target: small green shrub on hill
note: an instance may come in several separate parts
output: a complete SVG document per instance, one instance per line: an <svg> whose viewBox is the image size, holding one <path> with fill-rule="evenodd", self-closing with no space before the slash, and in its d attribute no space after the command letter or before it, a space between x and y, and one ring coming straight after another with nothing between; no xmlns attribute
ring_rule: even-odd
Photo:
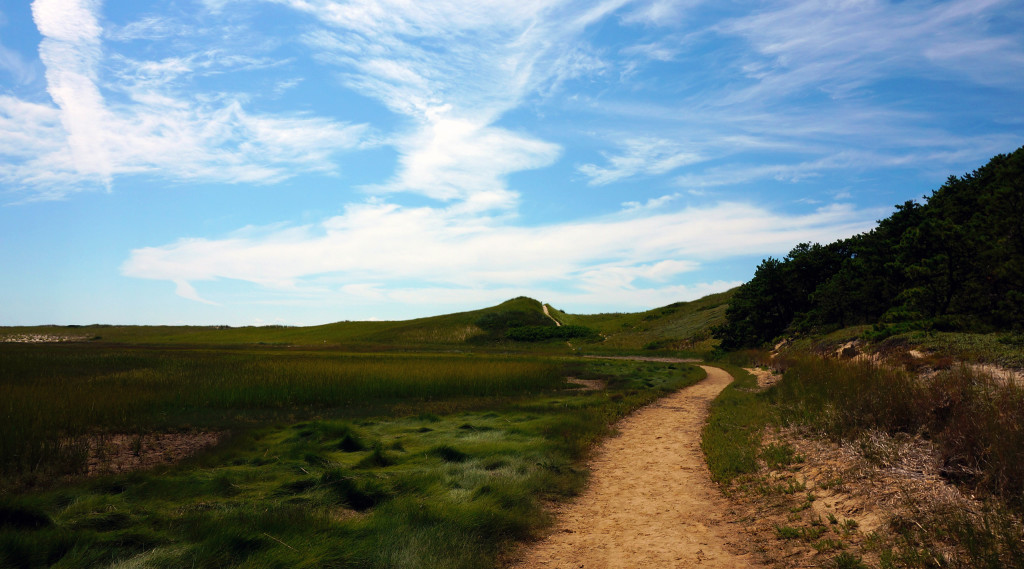
<svg viewBox="0 0 1024 569"><path fill-rule="evenodd" d="M566 325L564 326L525 326L510 328L506 333L507 338L515 341L534 342L556 339L595 338L599 336L596 331L585 326L573 325Z"/></svg>

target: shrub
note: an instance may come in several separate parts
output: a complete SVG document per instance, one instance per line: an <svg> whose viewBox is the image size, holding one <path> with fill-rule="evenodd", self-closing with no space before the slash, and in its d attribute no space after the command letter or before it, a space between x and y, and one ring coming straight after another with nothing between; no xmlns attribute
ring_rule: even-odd
<svg viewBox="0 0 1024 569"><path fill-rule="evenodd" d="M506 337L512 340L517 341L535 342L556 339L590 338L599 336L597 332L590 328L578 325L566 325L561 327L551 326L526 326L511 328L506 332Z"/></svg>

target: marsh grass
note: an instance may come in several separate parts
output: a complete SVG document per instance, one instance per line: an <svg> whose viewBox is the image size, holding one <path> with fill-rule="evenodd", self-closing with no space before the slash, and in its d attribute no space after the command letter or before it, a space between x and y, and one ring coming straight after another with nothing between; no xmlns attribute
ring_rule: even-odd
<svg viewBox="0 0 1024 569"><path fill-rule="evenodd" d="M535 394L558 387L562 381L561 364L552 361L446 355L360 355L262 350L161 349L63 344L52 345L0 344L0 424L0 478L29 473L59 474L82 471L89 450L87 436L105 432L144 432L200 426L223 426L238 414L246 421L254 417L303 414L320 409L370 408L396 402L422 402ZM357 449L359 442L351 438L338 443Z"/></svg>
<svg viewBox="0 0 1024 569"><path fill-rule="evenodd" d="M319 418L253 429L197 461L162 471L126 473L44 490L4 495L0 504L0 533L0 567L134 567L406 567L491 568L510 542L536 535L549 520L541 504L578 493L587 477L579 461L620 416L664 394L702 378L699 368L625 362L596 362L572 366L573 376L611 378L608 392L521 392L514 398L499 396L475 410L447 414L436 410L367 417L356 410L335 409ZM347 438L359 442L358 449L342 443Z"/></svg>

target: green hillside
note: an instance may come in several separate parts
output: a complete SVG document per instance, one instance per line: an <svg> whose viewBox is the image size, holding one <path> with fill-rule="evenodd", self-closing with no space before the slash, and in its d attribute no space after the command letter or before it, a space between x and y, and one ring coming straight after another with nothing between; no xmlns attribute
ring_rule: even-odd
<svg viewBox="0 0 1024 569"><path fill-rule="evenodd" d="M611 313L588 315L572 315L551 307L549 311L552 316L564 324L575 324L597 329L604 337L604 341L588 347L600 349L639 350L663 349L702 351L712 348L710 328L725 322L725 312L735 290L731 290L688 302L680 302L638 313Z"/></svg>
<svg viewBox="0 0 1024 569"><path fill-rule="evenodd" d="M527 342L513 342L507 339L508 329L529 330L556 327L555 320L564 326L598 333L584 339L571 338L571 346L586 346L587 350L706 349L710 347L709 327L722 323L731 291L688 302L681 302L639 313L574 315L549 307L551 318L544 315L542 302L526 297L518 297L491 307L471 311L400 321L347 321L308 327L267 326L259 327L195 326L125 326L109 325L10 327L0 328L0 340L34 336L42 340L90 341L108 343L243 346L259 345L321 347L337 346L385 348L475 346L526 347ZM565 346L565 338L557 338L538 344Z"/></svg>

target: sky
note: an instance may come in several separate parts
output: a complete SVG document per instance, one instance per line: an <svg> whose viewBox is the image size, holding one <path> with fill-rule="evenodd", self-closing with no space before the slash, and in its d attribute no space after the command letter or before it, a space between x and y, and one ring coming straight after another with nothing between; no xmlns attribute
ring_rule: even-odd
<svg viewBox="0 0 1024 569"><path fill-rule="evenodd" d="M749 280L762 258L783 256L799 242L829 242L869 230L903 201L922 199L952 175L962 175L1024 144L1024 6L1019 0L706 0L166 0L0 0L0 325L77 324L311 325L344 320L402 319L482 308L524 294L572 313L638 311L723 291Z"/></svg>

